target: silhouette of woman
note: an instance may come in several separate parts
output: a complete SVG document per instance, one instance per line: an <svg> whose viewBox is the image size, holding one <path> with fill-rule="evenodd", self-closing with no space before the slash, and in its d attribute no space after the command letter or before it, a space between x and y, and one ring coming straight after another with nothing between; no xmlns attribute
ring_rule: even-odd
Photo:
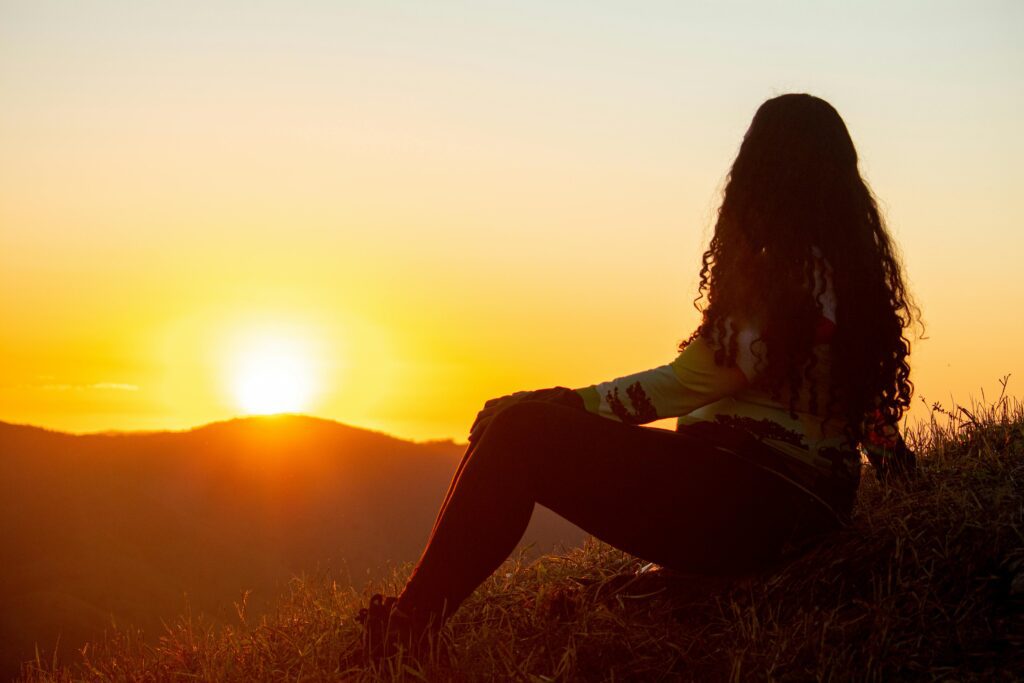
<svg viewBox="0 0 1024 683"><path fill-rule="evenodd" d="M881 477L912 470L915 461L896 429L912 395L905 330L918 316L905 287L899 261L872 194L859 174L857 153L843 120L829 103L806 94L789 94L768 100L757 110L730 170L710 247L703 255L697 302L703 301L701 323L669 364L581 389L559 387L488 400L472 427L469 445L442 504L427 545L400 597L374 596L362 615L368 657L379 658L399 642L413 646L440 626L517 545L538 502L607 543L665 567L687 573L734 574L754 571L848 520L859 481L862 446ZM678 415L677 431L646 429L637 425Z"/></svg>

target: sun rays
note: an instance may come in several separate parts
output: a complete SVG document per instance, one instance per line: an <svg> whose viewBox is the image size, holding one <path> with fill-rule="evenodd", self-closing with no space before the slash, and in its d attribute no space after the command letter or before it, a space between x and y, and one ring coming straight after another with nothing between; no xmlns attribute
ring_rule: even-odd
<svg viewBox="0 0 1024 683"><path fill-rule="evenodd" d="M307 345L298 339L264 334L244 340L234 354L230 383L231 392L238 409L245 414L256 415L303 412L309 409L318 387L315 364Z"/></svg>

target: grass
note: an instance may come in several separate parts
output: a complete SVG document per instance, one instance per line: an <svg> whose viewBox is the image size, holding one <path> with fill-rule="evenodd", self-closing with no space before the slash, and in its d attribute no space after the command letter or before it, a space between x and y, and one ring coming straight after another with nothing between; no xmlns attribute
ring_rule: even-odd
<svg viewBox="0 0 1024 683"><path fill-rule="evenodd" d="M357 665L361 633L352 616L372 592L397 593L410 567L398 568L389 580L359 592L324 575L295 579L271 615L253 620L239 604L237 624L218 628L197 615L184 614L154 645L127 628L83 649L79 664L63 668L40 660L24 667L25 681L353 680L507 680L530 681L605 680L777 680L1016 680L1024 675L1024 497L1024 406L1002 396L987 408L933 405L931 421L911 430L908 439L919 454L919 475L911 481L881 485L866 466L853 523L795 561L761 575L739 579L697 579L668 575L603 544L591 542L564 555L549 555L531 563L513 557L464 604L445 630L449 662L394 660L378 671Z"/></svg>

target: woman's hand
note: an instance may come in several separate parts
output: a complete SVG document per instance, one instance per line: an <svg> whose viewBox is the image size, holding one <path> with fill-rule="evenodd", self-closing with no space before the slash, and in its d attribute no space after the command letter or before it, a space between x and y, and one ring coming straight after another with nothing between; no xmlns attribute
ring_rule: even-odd
<svg viewBox="0 0 1024 683"><path fill-rule="evenodd" d="M906 444L898 428L894 425L884 421L880 412L876 411L872 419L865 427L865 438L862 445L869 460L874 467L879 482L894 478L910 478L916 473L916 455Z"/></svg>
<svg viewBox="0 0 1024 683"><path fill-rule="evenodd" d="M525 400L549 402L585 409L582 397L576 391L563 387L554 387L532 391L521 391L486 401L483 408L478 414L470 430L469 439L471 443L478 439L495 416L509 406Z"/></svg>
<svg viewBox="0 0 1024 683"><path fill-rule="evenodd" d="M521 391L506 396L490 399L485 402L483 409L479 411L473 424L470 429L469 440L471 442L475 441L483 432L493 417L504 408L518 401L523 396L533 392Z"/></svg>

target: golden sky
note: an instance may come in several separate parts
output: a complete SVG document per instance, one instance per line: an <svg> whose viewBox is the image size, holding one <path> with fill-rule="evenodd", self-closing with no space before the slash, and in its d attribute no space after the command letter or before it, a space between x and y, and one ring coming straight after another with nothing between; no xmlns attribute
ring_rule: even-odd
<svg viewBox="0 0 1024 683"><path fill-rule="evenodd" d="M669 362L698 319L690 303L721 184L755 108L766 98L791 90L829 99L844 116L861 154L863 172L882 201L927 324L927 338L914 344L913 379L928 402L996 393L1002 374L1021 395L1024 282L1018 262L1024 252L1024 144L1019 122L1024 106L1024 4L1017 2L650 2L76 2L0 0L0 419L73 430L184 428L251 410L243 386L274 352L288 361L279 371L305 377L301 411L412 438L464 437L478 405L493 395L553 385L581 386Z"/></svg>

